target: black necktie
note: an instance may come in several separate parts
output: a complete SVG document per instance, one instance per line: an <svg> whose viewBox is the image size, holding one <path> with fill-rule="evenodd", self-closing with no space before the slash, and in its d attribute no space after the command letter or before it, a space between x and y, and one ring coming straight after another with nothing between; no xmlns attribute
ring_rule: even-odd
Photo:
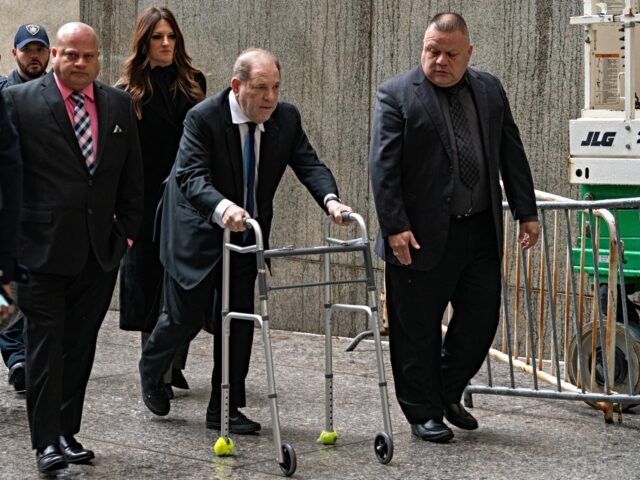
<svg viewBox="0 0 640 480"><path fill-rule="evenodd" d="M471 190L477 183L479 179L479 168L466 115L462 104L458 95L463 86L459 84L448 89L449 97L449 104L450 116L455 137L457 149L459 166L459 174L461 182Z"/></svg>
<svg viewBox="0 0 640 480"><path fill-rule="evenodd" d="M255 167L256 163L255 152L255 132L256 124L252 122L248 122L248 133L245 142L243 156L246 181L246 200L245 209L251 217L253 217L254 211L255 175Z"/></svg>

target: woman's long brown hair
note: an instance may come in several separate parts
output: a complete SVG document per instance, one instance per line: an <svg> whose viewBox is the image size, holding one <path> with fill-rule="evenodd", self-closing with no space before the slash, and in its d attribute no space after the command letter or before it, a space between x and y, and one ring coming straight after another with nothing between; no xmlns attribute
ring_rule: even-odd
<svg viewBox="0 0 640 480"><path fill-rule="evenodd" d="M153 90L150 78L151 69L147 52L151 37L157 23L161 20L166 20L170 25L176 37L173 62L176 68L177 76L176 82L173 88L179 90L193 101L198 102L205 98L199 84L195 79L195 74L200 71L191 65L191 58L186 52L183 36L174 15L167 7L150 7L143 11L137 19L134 36L132 40L131 54L124 64L121 76L117 83L124 86L124 88L131 96L135 112L138 119L142 118L142 99L147 94L151 95Z"/></svg>

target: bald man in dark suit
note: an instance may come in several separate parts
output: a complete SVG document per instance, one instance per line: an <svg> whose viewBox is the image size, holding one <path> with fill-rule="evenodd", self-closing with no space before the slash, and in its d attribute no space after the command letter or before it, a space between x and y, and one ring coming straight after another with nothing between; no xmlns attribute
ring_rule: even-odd
<svg viewBox="0 0 640 480"><path fill-rule="evenodd" d="M74 437L80 430L85 391L93 363L98 332L108 308L116 279L119 262L127 247L127 238L134 239L142 217L142 164L135 117L129 95L96 81L100 66L98 39L92 28L83 23L69 23L59 29L52 51L54 70L41 78L3 91L14 124L20 134L24 173L24 194L19 245L19 260L31 271L31 282L18 286L18 303L26 318L27 406L32 443L40 472L47 473L63 468L69 463L88 463L95 454L81 445Z"/></svg>

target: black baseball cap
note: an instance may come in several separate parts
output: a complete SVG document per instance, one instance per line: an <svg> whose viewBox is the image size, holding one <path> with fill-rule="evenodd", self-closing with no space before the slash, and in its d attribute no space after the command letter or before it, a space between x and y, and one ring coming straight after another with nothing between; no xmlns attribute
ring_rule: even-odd
<svg viewBox="0 0 640 480"><path fill-rule="evenodd" d="M30 43L35 41L43 44L46 48L50 48L48 35L44 27L36 24L26 24L20 26L14 38L14 48L21 48Z"/></svg>

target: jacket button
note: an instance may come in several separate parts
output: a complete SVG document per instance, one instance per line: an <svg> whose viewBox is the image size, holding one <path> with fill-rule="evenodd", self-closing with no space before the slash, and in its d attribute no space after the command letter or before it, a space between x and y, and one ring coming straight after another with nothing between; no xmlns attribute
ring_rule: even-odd
<svg viewBox="0 0 640 480"><path fill-rule="evenodd" d="M88 184L90 186L94 185L93 184L93 180L91 179L89 179Z"/></svg>
<svg viewBox="0 0 640 480"><path fill-rule="evenodd" d="M93 214L93 211L90 207L87 211L88 214L91 215Z"/></svg>

